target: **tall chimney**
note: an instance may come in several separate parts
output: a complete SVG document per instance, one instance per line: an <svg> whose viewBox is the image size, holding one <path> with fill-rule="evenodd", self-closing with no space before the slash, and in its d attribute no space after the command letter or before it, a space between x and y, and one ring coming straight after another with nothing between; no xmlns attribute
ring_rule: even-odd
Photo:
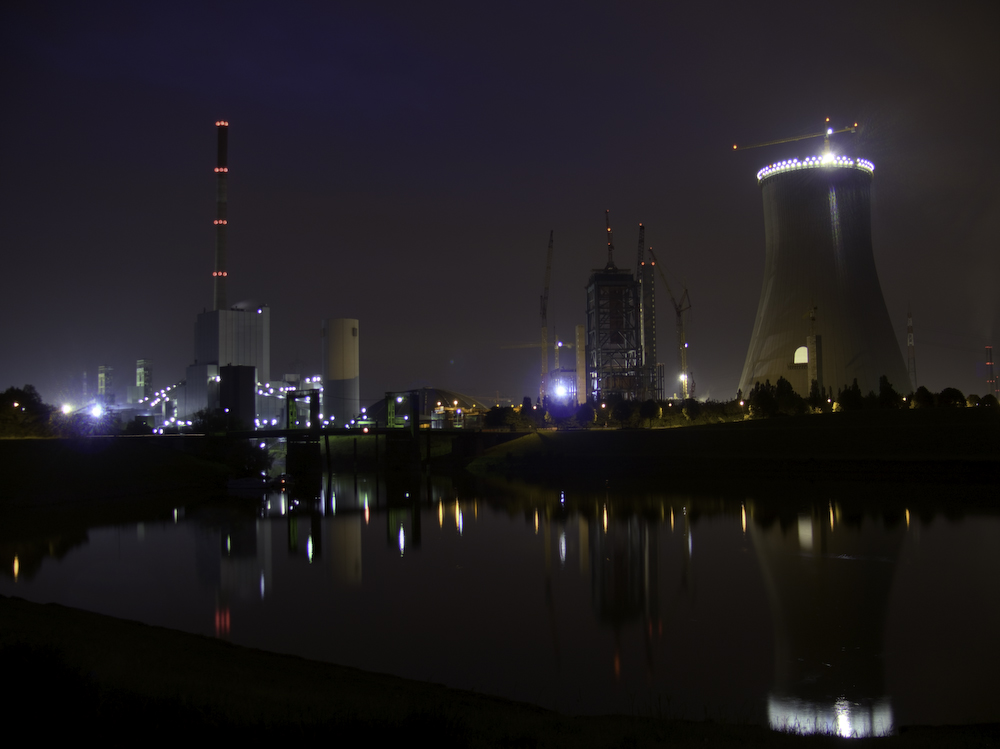
<svg viewBox="0 0 1000 749"><path fill-rule="evenodd" d="M228 121L216 121L217 133L218 155L216 171L217 177L217 216L214 222L216 226L216 241L215 264L213 273L214 285L214 311L227 309L226 283L227 275L226 266L227 244L227 192L228 158L227 152L228 136Z"/></svg>

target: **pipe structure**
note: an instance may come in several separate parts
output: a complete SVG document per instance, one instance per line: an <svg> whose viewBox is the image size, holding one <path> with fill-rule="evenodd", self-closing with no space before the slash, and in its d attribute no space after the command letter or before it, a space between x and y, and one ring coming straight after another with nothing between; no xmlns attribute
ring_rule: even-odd
<svg viewBox="0 0 1000 749"><path fill-rule="evenodd" d="M227 309L226 281L227 277L226 265L227 253L227 188L228 166L228 121L216 121L217 133L217 148L218 156L215 171L217 178L217 208L214 222L216 229L216 240L215 261L213 273L214 289L213 309L217 311Z"/></svg>
<svg viewBox="0 0 1000 749"><path fill-rule="evenodd" d="M839 389L851 387L855 378L862 393L879 392L879 378L884 375L896 389L905 389L908 382L907 370L886 309L874 261L871 234L871 191L874 167L868 160L836 156L828 152L822 156L784 161L762 168L757 176L763 199L765 226L765 263L763 283L755 323L739 386L745 396L758 383L769 381L773 386L783 376L801 396L808 397L814 380L822 394L836 396Z"/></svg>

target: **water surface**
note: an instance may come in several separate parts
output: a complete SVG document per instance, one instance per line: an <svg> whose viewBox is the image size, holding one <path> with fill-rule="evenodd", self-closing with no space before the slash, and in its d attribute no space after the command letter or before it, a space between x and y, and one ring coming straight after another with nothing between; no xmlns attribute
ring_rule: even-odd
<svg viewBox="0 0 1000 749"><path fill-rule="evenodd" d="M178 508L172 517L129 526L95 527L68 538L27 539L11 548L0 593L65 605L229 640L234 643L528 701L569 713L633 713L760 724L854 735L882 733L907 724L956 724L1000 721L1000 575L1000 518L986 515L911 517L909 512L848 515L837 502L815 502L793 511L763 512L753 499L613 496L515 490L489 501L436 484L390 507L374 478L342 477L316 503L294 502L280 493L244 508Z"/></svg>

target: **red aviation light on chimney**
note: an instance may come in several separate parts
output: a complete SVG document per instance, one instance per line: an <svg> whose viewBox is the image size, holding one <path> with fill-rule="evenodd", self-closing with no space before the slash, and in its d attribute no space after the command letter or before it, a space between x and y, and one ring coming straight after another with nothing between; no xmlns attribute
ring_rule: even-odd
<svg viewBox="0 0 1000 749"><path fill-rule="evenodd" d="M217 127L228 127L229 124L228 121L218 121L215 123Z"/></svg>
<svg viewBox="0 0 1000 749"><path fill-rule="evenodd" d="M213 170L217 173L228 173L228 167L217 167Z"/></svg>
<svg viewBox="0 0 1000 749"><path fill-rule="evenodd" d="M214 276L212 277L227 277L228 275L229 274L225 271L213 271L212 275Z"/></svg>
<svg viewBox="0 0 1000 749"><path fill-rule="evenodd" d="M229 222L225 219L217 219L212 222L216 225L227 225Z"/></svg>

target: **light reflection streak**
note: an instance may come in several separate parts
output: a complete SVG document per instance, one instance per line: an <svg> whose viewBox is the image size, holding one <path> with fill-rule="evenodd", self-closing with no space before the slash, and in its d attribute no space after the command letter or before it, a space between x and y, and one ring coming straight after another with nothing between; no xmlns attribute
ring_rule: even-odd
<svg viewBox="0 0 1000 749"><path fill-rule="evenodd" d="M770 727L774 730L805 735L834 735L845 738L879 737L892 734L894 730L892 708L888 697L867 705L851 701L841 696L829 705L790 697L779 697L772 694L768 696L768 717Z"/></svg>

